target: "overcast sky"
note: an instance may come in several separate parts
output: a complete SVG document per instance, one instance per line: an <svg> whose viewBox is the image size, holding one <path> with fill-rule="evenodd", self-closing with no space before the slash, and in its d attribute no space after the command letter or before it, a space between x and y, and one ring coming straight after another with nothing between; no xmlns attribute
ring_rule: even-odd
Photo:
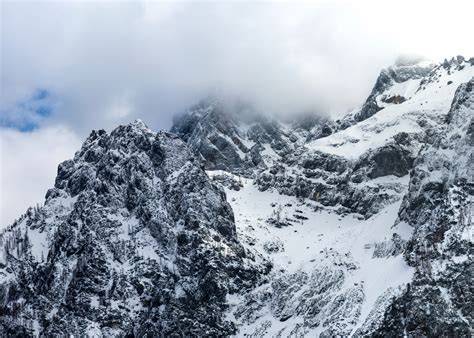
<svg viewBox="0 0 474 338"><path fill-rule="evenodd" d="M71 158L91 129L110 128L140 118L154 129L169 128L172 115L184 109L209 93L216 91L239 96L251 101L260 109L271 112L286 113L309 111L331 114L346 111L360 104L368 95L381 68L387 67L401 54L419 54L438 61L455 55L474 56L474 45L472 41L472 15L474 8L470 1L314 1L310 3L280 2L133 3L129 2L1 2L1 34L0 153L1 165L0 228L25 211L28 205L42 203L46 190L53 185L57 164L64 159Z"/></svg>

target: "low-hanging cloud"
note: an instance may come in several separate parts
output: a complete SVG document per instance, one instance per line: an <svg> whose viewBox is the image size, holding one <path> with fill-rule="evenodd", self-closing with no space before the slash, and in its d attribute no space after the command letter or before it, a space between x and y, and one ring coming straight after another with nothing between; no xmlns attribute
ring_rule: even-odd
<svg viewBox="0 0 474 338"><path fill-rule="evenodd" d="M79 149L81 141L74 132L63 126L57 126L43 128L35 131L26 133L11 129L0 129L0 156L1 160L0 173L0 230L5 227L25 212L27 208L43 202L47 189L52 188L57 170L57 165L65 159L73 157L75 151Z"/></svg>
<svg viewBox="0 0 474 338"><path fill-rule="evenodd" d="M113 126L140 116L154 128L168 128L173 114L182 110L213 90L231 93L252 101L263 110L337 112L346 110L360 104L367 95L380 69L391 64L400 53L418 53L437 58L459 53L473 53L470 38L470 5L468 1L452 1L447 9L431 2L317 1L310 3L263 2L149 3L120 2L48 3L2 2L2 112L11 111L13 106L39 88L49 90L59 101L48 123L62 122L83 133L93 128Z"/></svg>

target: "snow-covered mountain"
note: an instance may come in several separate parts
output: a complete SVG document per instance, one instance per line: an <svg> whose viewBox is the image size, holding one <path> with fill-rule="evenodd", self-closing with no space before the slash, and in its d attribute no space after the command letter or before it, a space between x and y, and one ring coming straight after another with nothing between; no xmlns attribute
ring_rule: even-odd
<svg viewBox="0 0 474 338"><path fill-rule="evenodd" d="M2 244L0 298L2 304L0 322L3 334L38 335L80 334L99 335L169 335L177 333L187 335L234 333L232 324L221 320L226 307L226 294L252 287L258 282L260 274L269 269L269 261L255 266L255 258L244 250L237 237L233 213L222 189L212 183L180 139L165 132L153 133L141 121L119 127L109 135L104 131L93 131L73 159L59 165L55 187L49 190L43 207L30 210L2 234Z"/></svg>
<svg viewBox="0 0 474 338"><path fill-rule="evenodd" d="M264 336L471 336L474 322L472 197L474 193L473 151L474 141L474 60L457 57L439 64L424 62L400 62L382 72L364 105L341 118L298 116L290 120L259 114L246 105L231 107L213 99L204 100L177 117L170 133L150 131L140 120L110 132L94 130L74 158L59 165L55 187L48 191L44 206L31 209L0 234L0 332L7 334L34 335L79 334L97 335Z"/></svg>

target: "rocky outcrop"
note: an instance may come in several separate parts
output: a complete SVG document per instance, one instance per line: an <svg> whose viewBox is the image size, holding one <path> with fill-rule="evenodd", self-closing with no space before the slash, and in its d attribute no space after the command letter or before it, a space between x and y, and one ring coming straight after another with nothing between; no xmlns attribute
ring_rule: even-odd
<svg viewBox="0 0 474 338"><path fill-rule="evenodd" d="M222 169L220 170L235 171L244 170L254 165L257 166L261 161L255 156L245 156L253 151L241 141L243 136L241 131L235 126L235 122L230 114L224 113L224 107L216 102L203 101L190 109L190 112L175 119L171 132L175 133L187 143L189 147L202 161L206 169L213 170Z"/></svg>
<svg viewBox="0 0 474 338"><path fill-rule="evenodd" d="M399 63L387 69L382 70L377 79L371 93L359 111L352 116L349 116L341 121L341 128L344 129L352 124L366 120L384 108L378 104L377 97L384 93L385 91L396 83L400 83L414 79L423 79L432 71L435 66L434 64L429 64L425 65L418 63L404 62L406 63ZM394 96L386 99L390 103L394 101L393 103L402 103L407 99L396 96Z"/></svg>
<svg viewBox="0 0 474 338"><path fill-rule="evenodd" d="M230 106L216 99L207 99L190 108L188 112L177 116L174 121L171 131L179 136L202 163L207 170L222 170L250 177L256 172L259 172L280 161L300 147L309 140L327 136L333 132L332 124L328 119L319 116L301 115L288 122L283 119L276 119L267 117L252 110L245 104L245 111L241 105Z"/></svg>
<svg viewBox="0 0 474 338"><path fill-rule="evenodd" d="M371 151L359 159L354 168L355 171L359 170L363 168L367 170L367 177L373 179L389 175L393 175L398 177L402 177L408 174L413 165L414 155L407 149L396 143L392 143Z"/></svg>
<svg viewBox="0 0 474 338"><path fill-rule="evenodd" d="M226 335L234 332L234 325L223 318L226 295L255 285L261 274L270 268L252 263L253 257L237 241L233 213L222 190L213 184L178 137L165 132L154 133L139 121L119 127L109 134L104 131L92 132L75 157L59 166L55 187L47 192L45 206L30 211L1 234L3 259L0 268L0 331L6 334L35 335L92 334L102 335Z"/></svg>
<svg viewBox="0 0 474 338"><path fill-rule="evenodd" d="M474 267L472 228L472 203L474 192L474 164L473 159L474 135L472 126L474 119L474 78L466 84L461 85L456 92L443 132L438 136L433 145L426 148L415 161L415 167L410 180L409 193L405 196L399 215L399 219L413 226L415 231L405 250L406 261L416 269L414 280L400 297L395 299L385 314L383 325L377 330L377 334L386 335L395 335L400 332L404 332L409 336L471 336L474 323L473 311L474 295L471 278Z"/></svg>
<svg viewBox="0 0 474 338"><path fill-rule="evenodd" d="M303 336L318 327L323 327L320 337L331 337L335 335L349 335L360 314L360 308L364 298L364 293L361 285L356 285L351 288L342 290L347 271L356 268L350 263L342 263L340 268L327 267L315 270L310 273L299 271L292 274L276 275L272 277L272 282L264 287L257 290L248 297L248 301L244 303L233 312L236 319L250 326L256 327L254 333L260 336L268 335L267 329L270 322L262 321L257 321L269 309L273 316L281 322L291 321L292 318L305 318L302 322L294 325L291 335Z"/></svg>
<svg viewBox="0 0 474 338"><path fill-rule="evenodd" d="M286 158L285 165L276 165L257 175L255 182L261 190L275 189L282 194L311 199L320 203L324 206L338 206L338 212L345 213L358 213L367 218L375 214L384 206L401 198L404 189L402 184L373 183L367 184L370 180L381 177L391 176L402 177L407 175L413 164L413 154L406 148L395 141L391 144L366 153L357 161L351 161L339 156L317 151L298 153Z"/></svg>

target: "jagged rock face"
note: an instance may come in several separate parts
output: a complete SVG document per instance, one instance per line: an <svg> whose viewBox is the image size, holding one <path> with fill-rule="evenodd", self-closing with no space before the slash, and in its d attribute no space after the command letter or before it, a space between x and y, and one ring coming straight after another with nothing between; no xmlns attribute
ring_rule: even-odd
<svg viewBox="0 0 474 338"><path fill-rule="evenodd" d="M431 72L434 67L433 64L424 65L414 64L400 64L400 65L388 68L382 71L377 79L376 83L370 95L358 113L353 116L356 123L368 119L384 108L380 107L377 102L377 96L378 96L395 83L401 83L408 80L424 78L426 76ZM392 96L385 99L390 103L393 102L399 103L405 101L406 98L398 96ZM345 121L342 126L348 126L351 122Z"/></svg>
<svg viewBox="0 0 474 338"><path fill-rule="evenodd" d="M171 130L182 138L194 154L200 159L207 170L223 170L249 176L255 172L261 171L290 154L308 140L326 136L332 133L331 124L326 118L302 116L291 122L267 118L254 112L243 111L229 108L217 100L204 100L184 114L179 115L175 120Z"/></svg>
<svg viewBox="0 0 474 338"><path fill-rule="evenodd" d="M306 319L304 323L295 326L290 335L304 336L312 329L319 327L326 328L320 333L320 337L331 337L337 335L349 335L360 313L360 306L364 298L364 294L361 284L346 290L341 290L345 280L344 268L334 269L326 267L316 270L311 273L300 271L292 274L276 275L268 286L259 289L241 306L236 309L234 314L238 320L251 324L264 313L266 304L270 307L272 313L280 322L284 322L293 317L300 316ZM266 326L264 322L256 334L260 336L266 336Z"/></svg>
<svg viewBox="0 0 474 338"><path fill-rule="evenodd" d="M42 334L169 335L223 335L233 333L235 328L223 318L226 295L256 284L260 273L237 239L233 213L222 190L212 184L179 137L163 132L154 134L140 122L116 128L110 135L103 131L93 132L73 159L60 164L54 189L48 191L44 207L32 210L2 234L4 257L0 267L1 331L7 334Z"/></svg>
<svg viewBox="0 0 474 338"><path fill-rule="evenodd" d="M251 151L241 140L243 136L240 130L236 127L231 115L223 113L223 107L213 103L204 101L198 105L191 108L190 114L184 114L174 122L171 132L175 133L181 137L189 146L194 153L201 158L206 168L212 170L220 169L233 171L241 168L245 169L253 164L252 159L257 166L260 161L253 157L249 160L249 158L244 158L240 155Z"/></svg>
<svg viewBox="0 0 474 338"><path fill-rule="evenodd" d="M392 143L377 149L369 151L356 161L347 160L343 157L318 151L308 153L298 152L286 158L283 165L274 165L268 170L258 174L255 182L261 190L274 189L283 194L312 199L326 206L339 206L338 210L342 213L358 213L367 218L378 212L380 208L401 198L404 187L398 183L388 184L384 182L367 185L365 182L381 177L393 176L402 177L407 175L413 164L413 155L408 147L394 141Z"/></svg>
<svg viewBox="0 0 474 338"><path fill-rule="evenodd" d="M401 198L403 190L403 186L399 183L387 184L384 183L380 184L376 183L371 186L367 186L359 187L355 184L351 182L351 173L349 170L340 174L305 170L302 175L298 169L287 172L284 167L279 167L279 171L277 171L273 174L265 172L257 176L255 182L263 192L268 189L274 189L283 194L293 196L300 198L308 198L320 203L324 206L329 207L336 207L336 211L342 214L353 213L357 213L366 218L370 217L376 213L385 205L392 203ZM354 180L358 180L357 176L352 176ZM270 171L278 169L272 167Z"/></svg>
<svg viewBox="0 0 474 338"><path fill-rule="evenodd" d="M368 167L370 168L367 176L372 179L389 175L400 177L407 175L412 166L414 158L412 156L409 150L398 144L394 143L395 144L389 144L375 150L376 151L371 151L359 160L354 169L357 170L364 167Z"/></svg>
<svg viewBox="0 0 474 338"><path fill-rule="evenodd" d="M473 160L474 132L472 127L474 119L474 79L460 86L457 91L443 131L437 138L433 145L424 150L416 160L414 170L411 176L409 192L405 197L399 215L400 220L408 223L414 227L413 238L408 242L405 254L407 262L416 269L414 280L401 296L396 299L385 314L384 323L376 333L384 335L392 335L403 331L410 336L471 336L474 322L473 310L474 292L472 285L474 266L472 227L472 200L474 193L474 164Z"/></svg>

